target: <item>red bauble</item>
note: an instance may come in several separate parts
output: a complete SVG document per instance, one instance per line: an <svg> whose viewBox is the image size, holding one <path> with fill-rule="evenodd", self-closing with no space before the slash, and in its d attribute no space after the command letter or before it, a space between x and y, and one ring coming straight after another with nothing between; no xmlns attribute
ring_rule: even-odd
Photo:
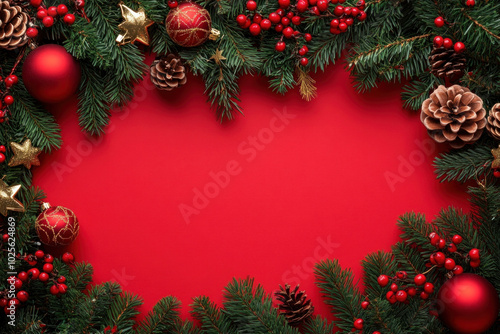
<svg viewBox="0 0 500 334"><path fill-rule="evenodd" d="M79 63L67 52L65 48L59 45L49 44L38 47L28 55L23 65L22 74L24 84L30 94L39 101L47 103L54 103L63 101L74 94L77 90L79 86L81 77L81 69Z"/></svg>
<svg viewBox="0 0 500 334"><path fill-rule="evenodd" d="M212 22L208 11L198 4L190 2L185 2L180 4L175 8L171 10L167 16L165 23L168 35L177 44L184 47L194 47L202 44L210 37Z"/></svg>
<svg viewBox="0 0 500 334"><path fill-rule="evenodd" d="M79 225L76 215L70 210L61 206L55 207L50 207L49 203L44 203L43 206L44 211L39 215L36 221L35 226L37 234L43 244L51 246L59 246L71 244L77 236L79 231Z"/></svg>
<svg viewBox="0 0 500 334"><path fill-rule="evenodd" d="M437 304L440 318L446 326L458 334L475 334L483 333L495 323L500 307L499 297L494 287L489 281L482 277L474 274L463 274L459 276L455 276L444 284L439 291L437 298Z"/></svg>

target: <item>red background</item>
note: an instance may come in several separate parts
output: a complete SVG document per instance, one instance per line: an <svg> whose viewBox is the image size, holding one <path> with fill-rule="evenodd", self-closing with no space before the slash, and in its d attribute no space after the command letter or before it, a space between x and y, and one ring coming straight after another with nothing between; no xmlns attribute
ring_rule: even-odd
<svg viewBox="0 0 500 334"><path fill-rule="evenodd" d="M357 278L362 278L360 262L368 253L382 249L389 250L400 234L395 224L399 215L412 210L425 213L431 218L448 205L468 208L463 187L439 183L433 174L432 161L441 148L430 145L430 150L423 152L417 143L430 143L417 113L403 110L397 85L386 85L367 94L358 95L342 65L328 67L327 73L315 75L319 97L310 103L302 101L296 90L283 97L270 92L265 78L246 77L241 80L242 104L245 114L230 122L218 123L206 102L203 82L198 78L190 77L187 85L172 92L154 90L148 78L137 87L135 100L123 111L114 111L111 125L103 139L90 139L79 130L75 102L50 107L61 125L64 144L61 150L42 157L42 167L35 168L35 184L46 190L50 204L70 207L79 217L81 228L79 237L69 248L79 259L94 264L96 283L115 279L127 290L141 295L145 302L142 312L149 311L159 298L169 295L177 296L183 303L183 315L187 315L192 297L205 294L220 304L224 286L234 277L252 276L270 292L286 281L300 284L308 293L320 314L328 315L315 284L310 265L324 258L338 258L345 268L352 268ZM196 189L203 190L212 180L210 173L223 171L233 159L239 164L239 174L231 176L229 183L186 223L178 208L181 203L192 206ZM294 117L284 125L274 118L285 110ZM259 149L250 154L251 137L260 135ZM327 241L329 236L332 244L329 250L322 249L318 238ZM387 172L393 177L399 176L391 187L387 180ZM271 123L279 128L279 133L269 130Z"/></svg>

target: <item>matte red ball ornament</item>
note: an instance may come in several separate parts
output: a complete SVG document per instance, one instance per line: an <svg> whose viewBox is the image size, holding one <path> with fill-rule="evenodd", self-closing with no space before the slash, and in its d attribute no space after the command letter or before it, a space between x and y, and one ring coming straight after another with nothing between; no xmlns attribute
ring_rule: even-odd
<svg viewBox="0 0 500 334"><path fill-rule="evenodd" d="M212 22L209 12L201 6L196 3L189 2L185 2L180 4L175 8L171 10L167 16L165 25L166 25L167 32L171 39L177 44L184 47L194 47L202 44L210 37L212 26Z"/></svg>
<svg viewBox="0 0 500 334"><path fill-rule="evenodd" d="M476 334L483 333L495 323L500 307L499 297L493 285L487 280L479 275L471 274L463 274L459 276L455 276L444 284L439 291L437 298L437 304L440 318L444 324L457 334Z"/></svg>
<svg viewBox="0 0 500 334"><path fill-rule="evenodd" d="M72 211L64 207L59 206L57 207L51 207L47 202L42 205L43 210L36 220L35 226L37 234L43 244L51 246L62 246L71 244L77 236L79 231L79 224L76 216Z"/></svg>
<svg viewBox="0 0 500 334"><path fill-rule="evenodd" d="M74 94L77 90L79 86L81 78L81 69L79 63L67 52L65 48L59 45L48 44L37 48L29 54L24 63L22 70L22 75L25 86L30 94L39 101L46 103L57 103L65 100Z"/></svg>

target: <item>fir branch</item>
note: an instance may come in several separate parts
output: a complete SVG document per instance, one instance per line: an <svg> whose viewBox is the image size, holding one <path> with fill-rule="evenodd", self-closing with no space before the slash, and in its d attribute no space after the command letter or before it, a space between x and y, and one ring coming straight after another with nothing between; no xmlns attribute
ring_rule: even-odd
<svg viewBox="0 0 500 334"><path fill-rule="evenodd" d="M317 88L315 85L316 81L311 77L309 73L305 71L300 67L296 67L297 79L297 83L299 86L299 91L303 99L308 102L317 97Z"/></svg>
<svg viewBox="0 0 500 334"><path fill-rule="evenodd" d="M137 329L137 334L158 334L172 331L180 320L179 315L180 302L174 297L165 297L156 304L151 312L149 312L147 317L142 321Z"/></svg>

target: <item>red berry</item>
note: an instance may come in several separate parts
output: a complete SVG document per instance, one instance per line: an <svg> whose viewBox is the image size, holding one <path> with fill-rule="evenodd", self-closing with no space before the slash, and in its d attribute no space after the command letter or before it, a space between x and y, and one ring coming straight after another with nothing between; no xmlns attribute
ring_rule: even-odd
<svg viewBox="0 0 500 334"><path fill-rule="evenodd" d="M52 6L47 9L47 11L48 15L52 17L56 17L58 13L57 12L57 7L53 6Z"/></svg>
<svg viewBox="0 0 500 334"><path fill-rule="evenodd" d="M288 17L284 17L281 19L281 23L285 26L288 26L290 23L290 19Z"/></svg>
<svg viewBox="0 0 500 334"><path fill-rule="evenodd" d="M407 292L406 292L402 290L398 290L396 294L396 298L399 302L403 302L407 300Z"/></svg>
<svg viewBox="0 0 500 334"><path fill-rule="evenodd" d="M23 282L26 282L28 280L28 276L27 272L23 271L18 274L18 278Z"/></svg>
<svg viewBox="0 0 500 334"><path fill-rule="evenodd" d="M425 300L429 298L429 294L423 291L420 295L421 299Z"/></svg>
<svg viewBox="0 0 500 334"><path fill-rule="evenodd" d="M283 52L284 51L286 47L286 43L282 41L279 41L276 45L275 49L279 52Z"/></svg>
<svg viewBox="0 0 500 334"><path fill-rule="evenodd" d="M443 46L443 41L444 41L442 37L440 36L435 36L434 40L433 42L435 47L438 48Z"/></svg>
<svg viewBox="0 0 500 334"><path fill-rule="evenodd" d="M308 33L307 32L304 36L304 37L306 41L306 42L310 42L312 39L312 35Z"/></svg>
<svg viewBox="0 0 500 334"><path fill-rule="evenodd" d="M9 238L10 238L8 234L3 234L2 238L4 243L7 243Z"/></svg>
<svg viewBox="0 0 500 334"><path fill-rule="evenodd" d="M48 14L46 10L44 9L40 9L39 11L38 9L37 15L36 15L39 20L41 20L47 16L48 16Z"/></svg>
<svg viewBox="0 0 500 334"><path fill-rule="evenodd" d="M41 5L42 1L43 0L30 0L30 5L36 8L37 8Z"/></svg>
<svg viewBox="0 0 500 334"><path fill-rule="evenodd" d="M317 0L309 0L309 4L312 5L316 5L317 4Z"/></svg>
<svg viewBox="0 0 500 334"><path fill-rule="evenodd" d="M290 19L294 17L296 15L291 11L289 11L286 15L286 17Z"/></svg>
<svg viewBox="0 0 500 334"><path fill-rule="evenodd" d="M500 178L500 171L499 169L495 169L493 173L496 178Z"/></svg>
<svg viewBox="0 0 500 334"><path fill-rule="evenodd" d="M32 268L30 269L29 269L27 273L28 273L28 274L31 278L31 279L35 280L39 278L40 272L37 268Z"/></svg>
<svg viewBox="0 0 500 334"><path fill-rule="evenodd" d="M47 16L43 18L42 23L45 27L49 28L50 27L54 24L54 20L53 17L49 16Z"/></svg>
<svg viewBox="0 0 500 334"><path fill-rule="evenodd" d="M21 291L19 291L16 295L17 299L21 302L26 302L28 300L29 296L27 292L23 290Z"/></svg>
<svg viewBox="0 0 500 334"><path fill-rule="evenodd" d="M440 239L440 237L437 233L433 232L429 234L429 237L431 245L436 246Z"/></svg>
<svg viewBox="0 0 500 334"><path fill-rule="evenodd" d="M279 8L280 9L276 10L276 13L281 17L283 17L285 15L285 11L283 9Z"/></svg>
<svg viewBox="0 0 500 334"><path fill-rule="evenodd" d="M253 22L256 23L260 24L260 22L261 22L263 18L260 14L256 13L253 17Z"/></svg>
<svg viewBox="0 0 500 334"><path fill-rule="evenodd" d="M475 4L475 0L467 0L466 2L466 6L471 7L473 7Z"/></svg>
<svg viewBox="0 0 500 334"><path fill-rule="evenodd" d="M62 16L68 13L68 9L66 5L62 4L61 4L57 6L57 14L61 16Z"/></svg>
<svg viewBox="0 0 500 334"><path fill-rule="evenodd" d="M469 263L472 268L478 268L480 265L480 260L471 260L470 263Z"/></svg>
<svg viewBox="0 0 500 334"><path fill-rule="evenodd" d="M271 21L268 19L263 19L260 23L261 28L266 31L270 29L272 25Z"/></svg>
<svg viewBox="0 0 500 334"><path fill-rule="evenodd" d="M18 290L23 286L23 282L18 278L15 278L14 281L14 285L16 289L17 290Z"/></svg>
<svg viewBox="0 0 500 334"><path fill-rule="evenodd" d="M50 293L53 295L58 295L59 293L59 289L57 285L52 285L50 288Z"/></svg>
<svg viewBox="0 0 500 334"><path fill-rule="evenodd" d="M38 33L38 29L34 28L35 27L31 27L27 29L26 34L29 38L33 38L37 37Z"/></svg>
<svg viewBox="0 0 500 334"><path fill-rule="evenodd" d="M397 302L396 296L393 291L388 291L386 294L386 299L392 304L393 304Z"/></svg>
<svg viewBox="0 0 500 334"><path fill-rule="evenodd" d="M62 255L62 261L66 264L71 264L75 259L73 254L69 252L67 252Z"/></svg>
<svg viewBox="0 0 500 334"><path fill-rule="evenodd" d="M63 19L64 23L68 25L73 25L76 19L76 17L72 14L66 14Z"/></svg>
<svg viewBox="0 0 500 334"><path fill-rule="evenodd" d="M448 246L448 248L447 248L450 253L453 253L457 251L457 248L455 244L454 243L450 243Z"/></svg>
<svg viewBox="0 0 500 334"><path fill-rule="evenodd" d="M7 306L8 302L9 301L5 298L1 298L0 301L0 307L2 307L2 308L6 306Z"/></svg>
<svg viewBox="0 0 500 334"><path fill-rule="evenodd" d="M434 21L435 26L439 28L444 26L445 22L443 18L444 17L438 16L440 17L436 17Z"/></svg>
<svg viewBox="0 0 500 334"><path fill-rule="evenodd" d="M344 13L344 7L339 5L340 6L337 6L334 10L334 15L338 16L339 17L343 15Z"/></svg>
<svg viewBox="0 0 500 334"><path fill-rule="evenodd" d="M360 0L356 3L356 7L361 7L365 6L366 3L365 0Z"/></svg>
<svg viewBox="0 0 500 334"><path fill-rule="evenodd" d="M290 27L286 27L283 31L283 35L287 38L291 38L293 36L294 30Z"/></svg>
<svg viewBox="0 0 500 334"><path fill-rule="evenodd" d="M45 255L45 253L41 250L37 250L34 255L39 259L42 259Z"/></svg>
<svg viewBox="0 0 500 334"><path fill-rule="evenodd" d="M318 8L317 6L312 6L310 10L312 13L313 14L317 16L321 15L321 13Z"/></svg>
<svg viewBox="0 0 500 334"><path fill-rule="evenodd" d="M344 9L344 13L346 16L350 16L352 13L352 7L345 7Z"/></svg>
<svg viewBox="0 0 500 334"><path fill-rule="evenodd" d="M426 282L428 283L425 283L424 287L424 291L429 294L432 294L434 290L434 285L432 283Z"/></svg>
<svg viewBox="0 0 500 334"><path fill-rule="evenodd" d="M346 23L342 22L339 25L339 30L343 32L344 32L348 29L348 25Z"/></svg>
<svg viewBox="0 0 500 334"><path fill-rule="evenodd" d="M398 272L397 272L396 276L397 278L402 280L407 278L407 276L408 276L406 271L400 271Z"/></svg>
<svg viewBox="0 0 500 334"><path fill-rule="evenodd" d="M284 28L282 24L277 24L275 27L275 31L279 33L280 32L282 32Z"/></svg>
<svg viewBox="0 0 500 334"><path fill-rule="evenodd" d="M459 235L457 234L452 237L452 241L455 245L459 245L461 242L462 244L463 238Z"/></svg>
<svg viewBox="0 0 500 334"><path fill-rule="evenodd" d="M4 145L0 145L0 152L1 152L5 153L6 151L6 147ZM3 237L4 242L7 242L9 238L9 235L8 234L4 234Z"/></svg>
<svg viewBox="0 0 500 334"><path fill-rule="evenodd" d="M40 274L38 278L41 282L45 282L49 280L50 276L45 272L44 272L40 273Z"/></svg>
<svg viewBox="0 0 500 334"><path fill-rule="evenodd" d="M17 76L12 74L13 75L9 75L7 78L11 80L14 85L18 83L18 78Z"/></svg>
<svg viewBox="0 0 500 334"><path fill-rule="evenodd" d="M354 322L354 328L360 330L363 328L363 320L361 319L356 319Z"/></svg>
<svg viewBox="0 0 500 334"><path fill-rule="evenodd" d="M76 0L75 3L77 7L77 9L82 10L84 8L85 4L85 0ZM177 3L177 1L173 0L175 1L171 1ZM170 1L172 0L168 0Z"/></svg>
<svg viewBox="0 0 500 334"><path fill-rule="evenodd" d="M68 289L67 285L63 284L58 284L58 287L59 293L64 294L67 292L67 287Z"/></svg>
<svg viewBox="0 0 500 334"><path fill-rule="evenodd" d="M443 239L439 239L439 242L438 242L436 247L440 249L444 249L446 246L446 241Z"/></svg>
<svg viewBox="0 0 500 334"><path fill-rule="evenodd" d="M445 269L449 270L453 270L454 267L455 269L456 264L454 260L450 258L447 258L444 265Z"/></svg>
<svg viewBox="0 0 500 334"><path fill-rule="evenodd" d="M293 24L297 26L300 25L300 24L302 20L300 16L293 16L291 20Z"/></svg>
<svg viewBox="0 0 500 334"><path fill-rule="evenodd" d="M252 1L247 1L246 5L247 9L251 11L255 11L257 9L257 5L256 1L254 1L250 0Z"/></svg>
<svg viewBox="0 0 500 334"><path fill-rule="evenodd" d="M459 275L463 273L463 267L459 265L456 265L454 269L453 267L453 274L455 275Z"/></svg>
<svg viewBox="0 0 500 334"><path fill-rule="evenodd" d="M176 0L168 0L167 3L169 7L170 8L172 9L177 7L178 5L178 1Z"/></svg>
<svg viewBox="0 0 500 334"><path fill-rule="evenodd" d="M398 291L398 285L394 283L392 283L390 287L391 291L395 292Z"/></svg>
<svg viewBox="0 0 500 334"><path fill-rule="evenodd" d="M362 21L366 20L367 16L366 12L361 10L357 18L358 20L358 21L362 22Z"/></svg>
<svg viewBox="0 0 500 334"><path fill-rule="evenodd" d="M280 7L284 9L288 8L290 5L290 0L279 0L278 2Z"/></svg>
<svg viewBox="0 0 500 334"><path fill-rule="evenodd" d="M447 49L451 48L453 45L453 43L451 39L449 38L445 38L443 42L443 46Z"/></svg>
<svg viewBox="0 0 500 334"><path fill-rule="evenodd" d="M12 105L14 102L14 98L10 95L8 95L4 97L4 103L7 105Z"/></svg>
<svg viewBox="0 0 500 334"><path fill-rule="evenodd" d="M464 43L460 42L456 42L454 46L454 49L456 53L460 53L464 51L465 50L465 46Z"/></svg>
<svg viewBox="0 0 500 334"><path fill-rule="evenodd" d="M269 19L272 23L276 24L280 22L281 22L281 16L275 12L269 14Z"/></svg>
<svg viewBox="0 0 500 334"><path fill-rule="evenodd" d="M478 249L474 248L469 251L469 256L471 260L479 260L480 258L480 253Z"/></svg>
<svg viewBox="0 0 500 334"><path fill-rule="evenodd" d="M351 18L347 18L345 21L345 22L348 26L352 26L350 25L354 24L354 20Z"/></svg>
<svg viewBox="0 0 500 334"><path fill-rule="evenodd" d="M388 286L387 285L389 282L389 277L386 275L380 275L377 280L378 284L382 287Z"/></svg>
<svg viewBox="0 0 500 334"><path fill-rule="evenodd" d="M47 253L44 257L44 262L47 263L53 263L54 259L54 257L52 255L48 254Z"/></svg>
<svg viewBox="0 0 500 334"><path fill-rule="evenodd" d="M241 14L237 16L236 21L240 26L245 24L245 23L247 19L247 17L245 15Z"/></svg>
<svg viewBox="0 0 500 334"><path fill-rule="evenodd" d="M4 154L2 153L0 153L0 163L1 163L5 162L6 158Z"/></svg>
<svg viewBox="0 0 500 334"><path fill-rule="evenodd" d="M369 304L369 303L368 301L364 301L361 303L361 307L366 310L368 308Z"/></svg>
<svg viewBox="0 0 500 334"><path fill-rule="evenodd" d="M441 266L445 263L446 257L444 253L440 252L437 252L433 254L434 259L437 265Z"/></svg>
<svg viewBox="0 0 500 334"><path fill-rule="evenodd" d="M417 292L416 288L412 287L409 287L407 290L407 294L412 297L416 295L417 293Z"/></svg>
<svg viewBox="0 0 500 334"><path fill-rule="evenodd" d="M341 22L337 19L332 19L330 23L330 27L333 28L338 28L338 27L340 23Z"/></svg>
<svg viewBox="0 0 500 334"><path fill-rule="evenodd" d="M308 58L304 57L300 59L300 64L303 66L307 66L309 62Z"/></svg>
<svg viewBox="0 0 500 334"><path fill-rule="evenodd" d="M296 5L297 10L301 13L306 11L308 9L309 5L309 3L305 0L299 0Z"/></svg>
<svg viewBox="0 0 500 334"><path fill-rule="evenodd" d="M53 271L53 265L50 263L45 263L43 266L43 271L47 273L49 273Z"/></svg>
<svg viewBox="0 0 500 334"><path fill-rule="evenodd" d="M61 283L65 283L66 279L65 276L59 276L61 277L57 278L57 282L63 284Z"/></svg>
<svg viewBox="0 0 500 334"><path fill-rule="evenodd" d="M307 52L308 51L304 48L300 48L302 49L299 49L298 53L300 56L304 56Z"/></svg>
<svg viewBox="0 0 500 334"><path fill-rule="evenodd" d="M352 17L356 17L360 14L360 10L359 9L354 7L353 9L352 7L351 15Z"/></svg>
<svg viewBox="0 0 500 334"><path fill-rule="evenodd" d="M426 278L425 275L421 274L419 274L415 276L414 281L417 286L421 286L422 285L426 282Z"/></svg>
<svg viewBox="0 0 500 334"><path fill-rule="evenodd" d="M252 35L255 36L259 35L261 31L261 28L259 24L255 23L254 23L250 26L249 30Z"/></svg>
<svg viewBox="0 0 500 334"><path fill-rule="evenodd" d="M323 12L327 10L329 4L327 0L318 0L317 2L317 6L320 11Z"/></svg>

